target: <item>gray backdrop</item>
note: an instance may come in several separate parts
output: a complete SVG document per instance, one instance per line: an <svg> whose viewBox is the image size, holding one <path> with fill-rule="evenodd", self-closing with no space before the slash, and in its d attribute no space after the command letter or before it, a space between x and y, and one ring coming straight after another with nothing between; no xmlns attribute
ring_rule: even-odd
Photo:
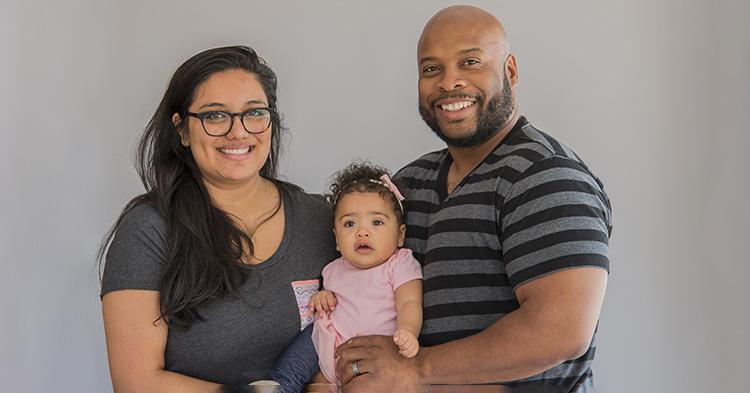
<svg viewBox="0 0 750 393"><path fill-rule="evenodd" d="M232 44L250 44L273 66L280 79L280 107L292 132L282 169L287 179L320 193L328 176L355 158L368 158L395 170L423 152L442 146L417 116L415 43L427 18L453 1L94 1L0 1L0 263L0 390L10 392L111 392L93 256L101 238L125 202L142 190L130 161L134 141L152 113L173 70L186 58L207 48ZM520 71L520 110L538 127L554 135L576 150L605 182L613 202L615 226L611 244L612 272L599 326L600 336L595 373L600 392L745 392L750 365L748 259L743 243L748 241L750 138L744 116L750 104L749 4L744 1L468 1L495 13L505 24Z"/></svg>

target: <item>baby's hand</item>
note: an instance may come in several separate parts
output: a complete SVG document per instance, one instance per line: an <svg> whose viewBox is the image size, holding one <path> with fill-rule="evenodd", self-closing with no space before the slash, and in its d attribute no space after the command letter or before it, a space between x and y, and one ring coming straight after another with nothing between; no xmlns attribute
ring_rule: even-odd
<svg viewBox="0 0 750 393"><path fill-rule="evenodd" d="M308 307L311 311L316 312L316 310L321 318L326 314L331 312L337 304L337 300L334 294L330 291L325 290L321 290L312 296L309 301Z"/></svg>
<svg viewBox="0 0 750 393"><path fill-rule="evenodd" d="M410 331L406 329L399 329L393 336L394 341L399 348L399 353L406 358L410 358L415 357L419 349L419 344L416 336Z"/></svg>

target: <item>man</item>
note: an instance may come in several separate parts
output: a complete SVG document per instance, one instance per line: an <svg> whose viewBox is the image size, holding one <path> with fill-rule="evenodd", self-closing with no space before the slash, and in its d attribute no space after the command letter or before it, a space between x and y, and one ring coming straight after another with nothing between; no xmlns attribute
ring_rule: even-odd
<svg viewBox="0 0 750 393"><path fill-rule="evenodd" d="M407 247L411 248L424 268L424 322L420 341L424 346L415 358L407 359L397 354L397 347L385 336L356 337L338 347L338 371L345 392L382 390L389 385L393 391L420 391L427 384L472 384L505 383L517 386L558 385L556 391L585 392L592 382L591 365L595 353L594 336L608 276L608 238L611 231L610 203L601 183L571 150L533 127L517 110L515 89L519 80L515 56L511 54L502 24L492 15L476 7L456 6L441 10L426 24L418 44L420 114L433 131L447 144L447 149L424 155L397 173L405 187L407 218Z"/></svg>

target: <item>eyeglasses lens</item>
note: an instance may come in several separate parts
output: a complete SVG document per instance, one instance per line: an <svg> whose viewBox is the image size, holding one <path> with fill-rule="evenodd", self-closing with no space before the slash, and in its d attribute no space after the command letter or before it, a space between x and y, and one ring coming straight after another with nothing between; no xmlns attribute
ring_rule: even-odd
<svg viewBox="0 0 750 393"><path fill-rule="evenodd" d="M242 123L246 131L253 134L262 133L270 128L271 120L271 115L269 110L262 108L255 108L244 112L239 115ZM217 111L206 114L202 120L205 131L212 136L222 136L229 133L233 124L232 115L226 112Z"/></svg>

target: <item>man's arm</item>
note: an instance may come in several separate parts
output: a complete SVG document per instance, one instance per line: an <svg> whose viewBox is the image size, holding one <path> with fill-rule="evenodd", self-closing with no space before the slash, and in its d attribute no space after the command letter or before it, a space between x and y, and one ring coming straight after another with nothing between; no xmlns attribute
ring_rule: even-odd
<svg viewBox="0 0 750 393"><path fill-rule="evenodd" d="M607 271L600 268L579 267L555 272L524 284L515 291L521 307L508 314L478 334L434 347L422 348L415 358L407 359L400 356L390 337L355 337L340 346L337 351L340 356L337 369L346 392L363 391L361 385L379 384L416 390L417 385L436 383L455 384L513 381L538 374L563 362L583 355L589 346L598 320L607 282ZM351 369L352 361L357 361L361 375L355 378Z"/></svg>

